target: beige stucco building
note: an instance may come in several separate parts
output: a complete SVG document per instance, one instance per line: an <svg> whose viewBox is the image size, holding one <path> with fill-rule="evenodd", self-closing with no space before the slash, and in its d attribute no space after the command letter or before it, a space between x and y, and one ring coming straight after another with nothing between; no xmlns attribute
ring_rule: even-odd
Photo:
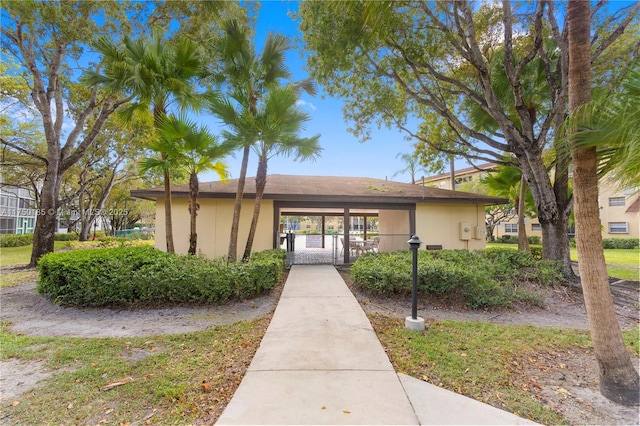
<svg viewBox="0 0 640 426"><path fill-rule="evenodd" d="M331 223L327 218L343 217L342 223L353 223L352 217L377 217L379 251L390 251L408 248L407 241L411 234L417 234L426 246L440 246L445 249L481 249L485 247L484 209L486 205L505 203L505 199L383 180L349 177L269 175L261 209L259 222L253 245L253 252L281 246L282 216L311 216L322 217L322 223ZM198 252L208 257L226 256L232 219L237 180L204 183L200 184L199 209L197 220ZM189 236L188 185L172 186L172 210L175 250L179 253L187 253ZM238 245L238 256L242 256L252 215L255 196L255 178L247 178L241 212ZM165 249L164 204L162 187L153 189L132 191L132 196L156 200L156 247ZM347 227L343 227L341 238L346 247L354 237ZM341 250L345 263L349 262L349 250Z"/></svg>
<svg viewBox="0 0 640 426"><path fill-rule="evenodd" d="M640 238L640 189L621 189L617 182L611 180L606 177L599 181L599 195L600 217L603 238Z"/></svg>
<svg viewBox="0 0 640 426"><path fill-rule="evenodd" d="M603 238L640 238L640 188L631 190L620 188L618 182L605 177L599 181L599 194L600 218ZM456 187L466 182L478 181L497 167L495 163L485 163L474 167L461 169L454 172L454 179ZM518 236L518 221L514 211L513 218L499 224L496 229L494 237L498 238L505 235ZM425 185L447 189L451 189L451 177L449 172L425 178L424 181ZM537 219L525 217L526 232L528 236L542 236L541 227Z"/></svg>

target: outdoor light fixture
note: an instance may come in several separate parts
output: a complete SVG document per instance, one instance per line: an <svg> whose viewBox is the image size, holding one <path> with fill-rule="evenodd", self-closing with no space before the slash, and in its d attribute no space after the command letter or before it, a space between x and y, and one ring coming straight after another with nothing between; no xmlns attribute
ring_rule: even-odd
<svg viewBox="0 0 640 426"><path fill-rule="evenodd" d="M407 241L409 243L412 254L412 314L410 317L406 317L405 323L405 327L410 330L421 331L425 330L424 319L417 316L417 276L418 250L422 242L416 234L412 234L411 239Z"/></svg>

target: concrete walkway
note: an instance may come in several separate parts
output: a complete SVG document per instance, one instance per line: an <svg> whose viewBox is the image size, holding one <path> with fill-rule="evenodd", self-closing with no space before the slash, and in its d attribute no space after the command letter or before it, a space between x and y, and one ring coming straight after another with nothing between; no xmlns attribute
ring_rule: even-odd
<svg viewBox="0 0 640 426"><path fill-rule="evenodd" d="M291 270L272 320L247 372L235 394L218 421L218 425L245 424L351 424L357 425L389 424L534 424L514 415L404 375L397 375L362 309L334 267L327 265L295 265Z"/></svg>

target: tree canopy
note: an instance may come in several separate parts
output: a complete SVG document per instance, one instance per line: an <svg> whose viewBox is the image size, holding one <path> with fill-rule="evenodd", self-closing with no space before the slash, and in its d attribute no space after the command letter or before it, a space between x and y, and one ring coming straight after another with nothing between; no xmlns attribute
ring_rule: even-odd
<svg viewBox="0 0 640 426"><path fill-rule="evenodd" d="M402 129L415 140L420 153L430 160L454 154L475 161L504 162L505 154L512 154L523 174L535 200L543 235L543 255L548 259L563 260L566 274L571 274L566 227L572 204L568 189L568 171L569 157L566 150L554 149L567 144L559 131L567 111L567 84L568 62L566 23L559 20L565 15L561 4L553 2L479 3L468 1L427 2L332 2L308 1L300 5L301 27L310 55L307 61L313 76L330 94L345 99L345 115L353 124L351 131L363 140L367 140L372 124L392 126ZM636 17L640 3L613 13L600 3L593 13L599 25L592 40L592 60L600 83L620 77L603 64L615 50L618 63L631 61L638 52L638 38L624 32ZM549 165L543 155L548 150L554 151L554 161Z"/></svg>

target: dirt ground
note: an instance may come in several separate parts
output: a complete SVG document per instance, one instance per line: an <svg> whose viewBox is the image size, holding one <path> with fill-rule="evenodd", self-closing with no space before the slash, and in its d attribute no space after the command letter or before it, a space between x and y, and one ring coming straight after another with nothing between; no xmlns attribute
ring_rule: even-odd
<svg viewBox="0 0 640 426"><path fill-rule="evenodd" d="M22 334L38 336L110 337L140 336L162 334L175 334L203 330L213 326L261 317L271 312L277 303L279 291L251 300L219 306L176 307L156 309L118 310L108 309L81 309L57 306L35 292L35 282L27 282L16 286L0 289L0 319L11 323L10 330ZM577 352L543 355L523 371L523 375L534 380L532 391L549 406L566 417L571 424L640 425L638 408L627 408L613 403L601 396L597 387L597 367L591 350ZM527 324L546 327L589 328L580 288L557 287L542 294L546 302L544 308L523 306L511 311L499 310L469 310L461 306L426 300L420 302L418 315L426 319L447 319L467 321L485 321L502 324ZM41 363L10 360L0 362L0 402L12 399L34 386L41 380L52 374ZM640 324L639 283L634 281L611 283L619 321L624 330ZM350 284L348 271L340 271L366 312L375 312L402 318L407 317L409 307L406 300L366 295ZM635 358L636 367L640 369L640 362Z"/></svg>

